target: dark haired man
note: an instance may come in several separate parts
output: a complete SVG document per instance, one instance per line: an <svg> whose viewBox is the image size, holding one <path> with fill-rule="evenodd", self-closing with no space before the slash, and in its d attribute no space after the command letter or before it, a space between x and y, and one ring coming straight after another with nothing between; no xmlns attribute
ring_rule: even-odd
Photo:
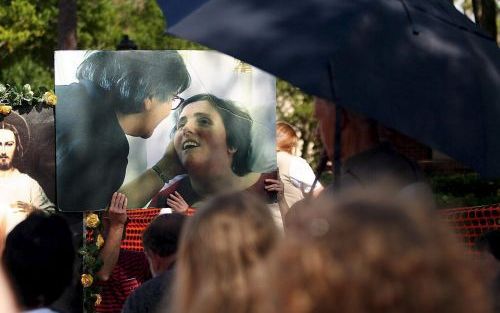
<svg viewBox="0 0 500 313"><path fill-rule="evenodd" d="M57 179L58 206L64 211L73 212L104 209L112 195L123 183L128 160L129 146L126 136L149 138L158 124L169 115L171 108L180 99L176 96L190 85L190 76L180 55L175 51L99 51L90 53L80 65L77 71L79 82L66 86L55 86L59 101L56 111Z"/></svg>
<svg viewBox="0 0 500 313"><path fill-rule="evenodd" d="M63 218L57 215L47 215L41 212L34 212L11 231L7 238L2 262L14 288L18 302L24 312L38 312L51 313L56 311L48 308L62 293L72 280L73 270L73 264L75 256L71 233L67 224Z"/></svg>
<svg viewBox="0 0 500 313"><path fill-rule="evenodd" d="M155 312L162 299L165 306L169 300L169 291L173 276L173 266L175 262L177 249L180 235L185 216L181 214L174 213L160 215L154 219L145 231L143 235L143 244L153 278L142 285L133 292L127 299L122 313L140 313Z"/></svg>
<svg viewBox="0 0 500 313"><path fill-rule="evenodd" d="M56 208L48 198L38 182L25 173L21 173L17 167L24 152L24 146L28 145L28 142L22 142L21 138L29 139L29 133L27 124L22 117L12 112L9 117L0 122L0 222L5 228L4 232L8 232L21 221L32 211L37 209L48 210L52 211Z"/></svg>

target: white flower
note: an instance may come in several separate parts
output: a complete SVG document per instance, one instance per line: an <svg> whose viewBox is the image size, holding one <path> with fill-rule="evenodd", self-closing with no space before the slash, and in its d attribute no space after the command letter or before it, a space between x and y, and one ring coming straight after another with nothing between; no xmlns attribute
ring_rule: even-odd
<svg viewBox="0 0 500 313"><path fill-rule="evenodd" d="M0 83L0 94L2 94L6 92L7 88L5 87L6 86Z"/></svg>
<svg viewBox="0 0 500 313"><path fill-rule="evenodd" d="M25 93L24 98L24 99L29 101L32 100L33 96L34 96L34 92L33 91L29 91Z"/></svg>
<svg viewBox="0 0 500 313"><path fill-rule="evenodd" d="M31 86L29 84L25 84L23 87L23 91L26 93L32 92L31 91Z"/></svg>

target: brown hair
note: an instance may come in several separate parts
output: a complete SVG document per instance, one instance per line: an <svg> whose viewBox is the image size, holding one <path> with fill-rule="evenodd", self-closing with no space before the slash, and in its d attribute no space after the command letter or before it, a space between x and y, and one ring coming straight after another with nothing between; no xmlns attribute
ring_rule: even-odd
<svg viewBox="0 0 500 313"><path fill-rule="evenodd" d="M270 290L275 292L271 301L274 305L274 311L293 313L320 313L324 312L355 313L390 313L394 312L419 313L487 313L489 308L485 290L474 264L467 258L465 250L430 210L410 211L396 204L364 200L333 204L331 199L316 202L309 208L308 217L287 231L288 237L272 257L270 281Z"/></svg>
<svg viewBox="0 0 500 313"><path fill-rule="evenodd" d="M278 237L278 232L268 207L250 194L236 193L216 197L199 210L187 223L183 230L178 255L177 269L172 306L169 312L184 313L227 313L249 312L249 308L253 303L253 279L261 269L261 261L274 247Z"/></svg>
<svg viewBox="0 0 500 313"><path fill-rule="evenodd" d="M279 120L276 124L276 141L277 151L282 151L292 153L292 151L296 146L298 141L298 137L294 129L291 125L287 123Z"/></svg>

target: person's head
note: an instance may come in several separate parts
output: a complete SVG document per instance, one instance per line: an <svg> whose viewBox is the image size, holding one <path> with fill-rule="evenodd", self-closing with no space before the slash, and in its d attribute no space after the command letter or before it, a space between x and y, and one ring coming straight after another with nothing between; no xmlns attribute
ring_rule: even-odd
<svg viewBox="0 0 500 313"><path fill-rule="evenodd" d="M170 113L172 99L189 87L190 83L190 76L182 58L177 51L98 51L90 53L78 67L76 76L80 80L89 81L106 92L116 111L119 116L126 116L140 122L142 128L127 134L146 138L150 136L157 125Z"/></svg>
<svg viewBox="0 0 500 313"><path fill-rule="evenodd" d="M204 205L193 217L188 220L182 233L178 256L176 284L174 298L173 312L249 312L248 307L252 304L251 297L252 279L257 276L261 268L263 259L267 256L274 247L278 239L279 234L268 207L252 195L245 193L236 193L216 197Z"/></svg>
<svg viewBox="0 0 500 313"><path fill-rule="evenodd" d="M251 171L250 159L252 151L252 141L251 137L252 119L250 115L231 101L222 99L210 94L199 94L189 98L182 102L176 112L176 128L174 136L174 146L181 162L188 171L203 172L210 168L224 167L231 169L234 174L242 177Z"/></svg>
<svg viewBox="0 0 500 313"><path fill-rule="evenodd" d="M399 312L416 313L421 312L432 313L447 312L454 313L487 312L489 303L476 267L467 257L466 251L452 234L430 210L420 211L409 210L397 203L387 202L387 199L376 200L351 198L345 201L336 202L331 199L315 201L304 214L295 226L288 229L285 241L271 257L270 289L277 292L271 294L273 303L282 311L292 313L333 312L352 313Z"/></svg>
<svg viewBox="0 0 500 313"><path fill-rule="evenodd" d="M172 214L162 214L156 217L145 230L143 234L143 246L153 276L157 276L172 266L175 260L180 234L185 219L185 215L174 213Z"/></svg>
<svg viewBox="0 0 500 313"><path fill-rule="evenodd" d="M23 159L30 147L30 129L26 120L22 116L15 112L11 112L7 117L0 118L0 171L9 171L15 168L22 171L24 169Z"/></svg>
<svg viewBox="0 0 500 313"><path fill-rule="evenodd" d="M379 142L377 126L375 121L353 112L342 108L341 129L341 159L345 159L375 145ZM321 140L330 160L334 161L335 137L335 126L336 108L334 103L324 99L315 97L314 102L315 107L314 112L314 116L318 122L318 130Z"/></svg>
<svg viewBox="0 0 500 313"><path fill-rule="evenodd" d="M276 124L276 145L277 151L283 151L288 153L293 154L293 152L296 147L298 141L298 137L294 129L291 125L287 123L279 120Z"/></svg>
<svg viewBox="0 0 500 313"><path fill-rule="evenodd" d="M23 144L20 133L15 125L2 120L0 123L0 170L8 170L14 167L18 168L18 163L24 154L24 149Z"/></svg>
<svg viewBox="0 0 500 313"><path fill-rule="evenodd" d="M75 255L72 240L72 235L68 225L64 219L57 215L47 215L42 212L34 212L12 230L7 237L2 261L8 275L14 287L20 305L25 309L32 309L49 305L57 299L72 280L73 266Z"/></svg>

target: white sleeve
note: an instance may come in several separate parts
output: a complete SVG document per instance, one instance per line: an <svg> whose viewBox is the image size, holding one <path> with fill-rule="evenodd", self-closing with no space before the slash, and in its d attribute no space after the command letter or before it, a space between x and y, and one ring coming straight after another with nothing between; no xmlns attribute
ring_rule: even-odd
<svg viewBox="0 0 500 313"><path fill-rule="evenodd" d="M289 174L292 182L296 187L301 189L305 193L309 192L316 177L312 169L307 162L307 161L299 157L294 157L291 162L289 169ZM321 186L319 180L316 185L316 189Z"/></svg>
<svg viewBox="0 0 500 313"><path fill-rule="evenodd" d="M35 180L31 178L30 190L31 204L32 205L39 209L49 211L55 211L55 207L54 205L48 198L41 187L36 180Z"/></svg>

